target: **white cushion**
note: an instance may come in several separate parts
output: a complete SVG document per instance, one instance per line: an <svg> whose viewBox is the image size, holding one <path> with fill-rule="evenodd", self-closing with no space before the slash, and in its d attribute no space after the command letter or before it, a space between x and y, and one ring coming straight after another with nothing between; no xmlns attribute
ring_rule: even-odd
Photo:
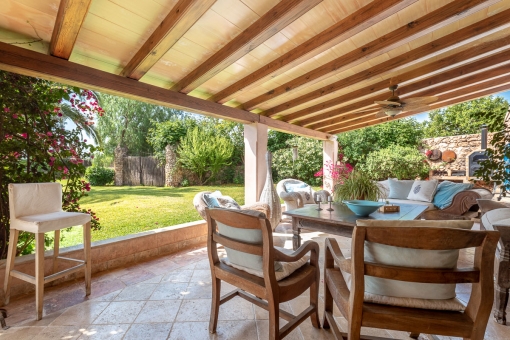
<svg viewBox="0 0 510 340"><path fill-rule="evenodd" d="M390 189L389 193L388 198L401 199L407 199L408 196L413 184L414 184L414 180L398 180L391 178L388 179L388 184Z"/></svg>
<svg viewBox="0 0 510 340"><path fill-rule="evenodd" d="M376 184L378 187L380 191L381 197L382 199L386 199L389 195L390 191L389 182L388 180L383 180L385 181L377 181Z"/></svg>
<svg viewBox="0 0 510 340"><path fill-rule="evenodd" d="M365 242L365 261L394 266L417 268L446 268L451 269L456 267L459 254L459 250L427 250L396 247L369 242ZM365 292L376 295L406 299L407 300L392 299L392 304L406 301L406 307L420 308L422 301L418 304L412 299L427 300L447 300L455 298L455 284L436 284L408 282L365 276ZM358 220L356 225L361 226L386 227L442 227L449 228L472 229L473 221L428 221L424 220L408 221L389 221L367 220Z"/></svg>
<svg viewBox="0 0 510 340"><path fill-rule="evenodd" d="M427 206L426 212L427 211L432 210L437 210L437 206L436 208L433 203L429 202L418 201L402 199L380 199L381 202L385 202L387 201L392 204L411 204L422 205Z"/></svg>
<svg viewBox="0 0 510 340"><path fill-rule="evenodd" d="M281 270L275 271L275 275L277 282L287 277L308 262L309 256L305 255L297 261L293 262L281 262ZM263 270L257 270L239 265L231 263L228 257L225 257L220 260L224 263L237 269L242 270L248 273L259 277L264 278ZM292 250L275 246L274 248L285 254L291 255L294 251Z"/></svg>
<svg viewBox="0 0 510 340"><path fill-rule="evenodd" d="M432 202L432 201L437 190L438 184L438 180L420 181L416 180L413 184L407 198L408 200L412 200L428 202Z"/></svg>
<svg viewBox="0 0 510 340"><path fill-rule="evenodd" d="M12 184L8 184L9 196L10 218L12 219L21 216L25 216L43 214L62 211L62 187L60 183L32 183Z"/></svg>
<svg viewBox="0 0 510 340"><path fill-rule="evenodd" d="M83 225L91 221L91 216L88 214L73 212L65 212L61 211L47 214L43 214L24 216L15 219L11 219L10 224L10 228L35 233L42 233L67 228L69 227Z"/></svg>
<svg viewBox="0 0 510 340"><path fill-rule="evenodd" d="M492 210L491 210L487 212L483 215L484 222L483 222L486 227L488 223L492 226L496 224L499 225L504 225L502 226L510 225L510 208L500 208Z"/></svg>

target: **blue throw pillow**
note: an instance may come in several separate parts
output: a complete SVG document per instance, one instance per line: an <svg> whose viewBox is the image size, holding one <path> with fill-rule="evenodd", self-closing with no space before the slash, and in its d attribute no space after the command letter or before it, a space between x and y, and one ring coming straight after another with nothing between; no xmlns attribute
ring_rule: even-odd
<svg viewBox="0 0 510 340"><path fill-rule="evenodd" d="M412 187L414 183L414 180L397 180L390 178L389 177L388 182L390 191L389 192L388 198L395 199L400 199L405 200L407 199Z"/></svg>
<svg viewBox="0 0 510 340"><path fill-rule="evenodd" d="M291 192L296 192L303 191L300 189L304 189L308 187L309 186L305 183L286 183L285 186L286 191L290 193Z"/></svg>
<svg viewBox="0 0 510 340"><path fill-rule="evenodd" d="M218 200L219 197L222 197L222 195L220 191L216 191L212 193L207 193L203 195L203 199L208 208L220 208L221 206Z"/></svg>

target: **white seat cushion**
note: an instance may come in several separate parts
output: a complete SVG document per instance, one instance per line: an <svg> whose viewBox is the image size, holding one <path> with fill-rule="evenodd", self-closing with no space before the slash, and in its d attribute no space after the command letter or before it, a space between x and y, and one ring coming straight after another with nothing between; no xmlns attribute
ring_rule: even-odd
<svg viewBox="0 0 510 340"><path fill-rule="evenodd" d="M65 212L62 211L58 212L54 212L46 214L42 214L26 216L23 216L10 220L10 228L35 233L42 233L85 224L91 221L91 217L89 214L74 212Z"/></svg>

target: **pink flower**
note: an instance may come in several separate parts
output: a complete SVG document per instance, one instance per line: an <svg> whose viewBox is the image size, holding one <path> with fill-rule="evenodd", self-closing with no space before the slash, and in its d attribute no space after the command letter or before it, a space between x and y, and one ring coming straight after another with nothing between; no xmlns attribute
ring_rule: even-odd
<svg viewBox="0 0 510 340"><path fill-rule="evenodd" d="M4 112L10 112L10 109L8 108L4 108Z"/></svg>
<svg viewBox="0 0 510 340"><path fill-rule="evenodd" d="M25 139L27 139L28 135L27 133L21 133L21 137Z"/></svg>
<svg viewBox="0 0 510 340"><path fill-rule="evenodd" d="M69 174L67 173L69 172L67 167L64 167L63 173L65 174Z"/></svg>
<svg viewBox="0 0 510 340"><path fill-rule="evenodd" d="M13 114L12 116L15 120L16 118L17 120L18 116L17 114Z"/></svg>
<svg viewBox="0 0 510 340"><path fill-rule="evenodd" d="M53 136L53 133L49 131L45 134L48 136Z"/></svg>
<svg viewBox="0 0 510 340"><path fill-rule="evenodd" d="M57 115L58 117L62 117L63 116L62 113L59 112Z"/></svg>

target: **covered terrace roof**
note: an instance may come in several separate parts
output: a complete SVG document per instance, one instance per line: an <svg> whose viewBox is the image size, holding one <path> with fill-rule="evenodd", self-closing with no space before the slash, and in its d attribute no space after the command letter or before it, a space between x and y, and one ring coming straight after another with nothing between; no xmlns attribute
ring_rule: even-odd
<svg viewBox="0 0 510 340"><path fill-rule="evenodd" d="M399 84L396 94L404 98L433 95L440 97L430 108L439 108L510 89L510 0L213 0L2 0L0 8L0 69L31 75L190 111L243 122L260 122L274 129L325 140L330 135L421 113L417 111L404 112L395 118L376 118L374 100L386 100L390 95L388 85Z"/></svg>

